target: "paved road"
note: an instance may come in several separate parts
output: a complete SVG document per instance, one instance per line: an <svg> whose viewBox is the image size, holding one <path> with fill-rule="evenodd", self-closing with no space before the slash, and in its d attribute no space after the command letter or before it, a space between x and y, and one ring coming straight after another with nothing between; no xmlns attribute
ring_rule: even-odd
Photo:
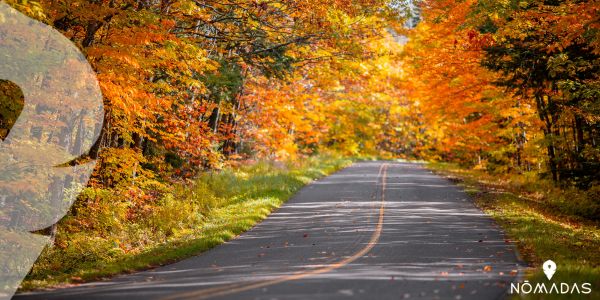
<svg viewBox="0 0 600 300"><path fill-rule="evenodd" d="M505 242L505 238L497 226L470 202L467 195L449 181L433 174L417 164L386 162L362 162L307 186L268 219L238 238L203 254L171 265L114 279L51 292L18 295L14 299L162 299L398 299L496 299L505 297L511 281L515 280L514 270L518 270L518 263L513 246Z"/></svg>

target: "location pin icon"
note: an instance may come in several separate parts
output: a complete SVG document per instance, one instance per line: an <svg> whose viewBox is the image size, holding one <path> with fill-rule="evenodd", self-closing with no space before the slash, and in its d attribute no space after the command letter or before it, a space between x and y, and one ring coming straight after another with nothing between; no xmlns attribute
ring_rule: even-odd
<svg viewBox="0 0 600 300"><path fill-rule="evenodd" d="M551 280L557 269L557 267L556 263L551 260L547 260L549 261L544 262L543 266L543 270L549 280Z"/></svg>

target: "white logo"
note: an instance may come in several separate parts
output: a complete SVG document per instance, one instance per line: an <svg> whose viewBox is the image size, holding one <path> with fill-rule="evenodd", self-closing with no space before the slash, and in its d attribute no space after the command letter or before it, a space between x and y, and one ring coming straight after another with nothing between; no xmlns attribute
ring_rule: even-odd
<svg viewBox="0 0 600 300"><path fill-rule="evenodd" d="M543 270L549 280L551 280L557 269L557 267L556 263L551 260L547 260L543 265Z"/></svg>
<svg viewBox="0 0 600 300"><path fill-rule="evenodd" d="M592 293L592 283L577 283L569 282L571 283L561 282L555 283L531 282L528 280L522 281L524 282L511 283L510 294L519 294L523 295L534 294L553 294L557 295L576 294L581 294L588 295ZM557 264L551 260L547 260L542 266L543 271L550 281L557 270Z"/></svg>

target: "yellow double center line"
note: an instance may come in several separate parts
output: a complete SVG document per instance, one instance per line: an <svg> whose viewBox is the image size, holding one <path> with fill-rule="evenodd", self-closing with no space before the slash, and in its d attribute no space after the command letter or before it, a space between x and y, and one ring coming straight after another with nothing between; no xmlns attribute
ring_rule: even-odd
<svg viewBox="0 0 600 300"><path fill-rule="evenodd" d="M377 226L369 241L362 249L350 256L338 262L333 263L311 270L303 271L288 275L282 276L272 279L255 282L230 284L201 290L177 294L164 298L164 300L187 299L204 299L232 294L273 285L289 281L303 279L312 276L330 272L345 266L364 256L373 249L373 247L377 244L382 232L384 219L385 207L385 193L387 172L388 164L384 164L379 168L378 183L381 178L381 189L379 215Z"/></svg>

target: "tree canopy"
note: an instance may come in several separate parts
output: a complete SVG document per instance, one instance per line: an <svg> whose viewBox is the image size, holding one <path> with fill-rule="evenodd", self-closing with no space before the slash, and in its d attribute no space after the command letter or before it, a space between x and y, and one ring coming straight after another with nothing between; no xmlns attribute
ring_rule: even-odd
<svg viewBox="0 0 600 300"><path fill-rule="evenodd" d="M573 184L585 190L599 181L600 148L598 142L600 131L600 26L598 1L565 0L539 1L438 0L434 1L335 0L330 1L250 0L237 1L159 0L82 0L38 1L8 0L9 4L26 14L56 28L80 48L95 70L104 96L105 116L99 139L86 156L99 161L89 188L110 190L130 203L131 216L141 215L176 182L182 182L203 172L256 159L295 159L330 151L352 156L375 155L380 157L454 161L493 172L533 172L561 184ZM19 108L2 102L0 124L4 135ZM3 83L3 98L10 93Z"/></svg>

